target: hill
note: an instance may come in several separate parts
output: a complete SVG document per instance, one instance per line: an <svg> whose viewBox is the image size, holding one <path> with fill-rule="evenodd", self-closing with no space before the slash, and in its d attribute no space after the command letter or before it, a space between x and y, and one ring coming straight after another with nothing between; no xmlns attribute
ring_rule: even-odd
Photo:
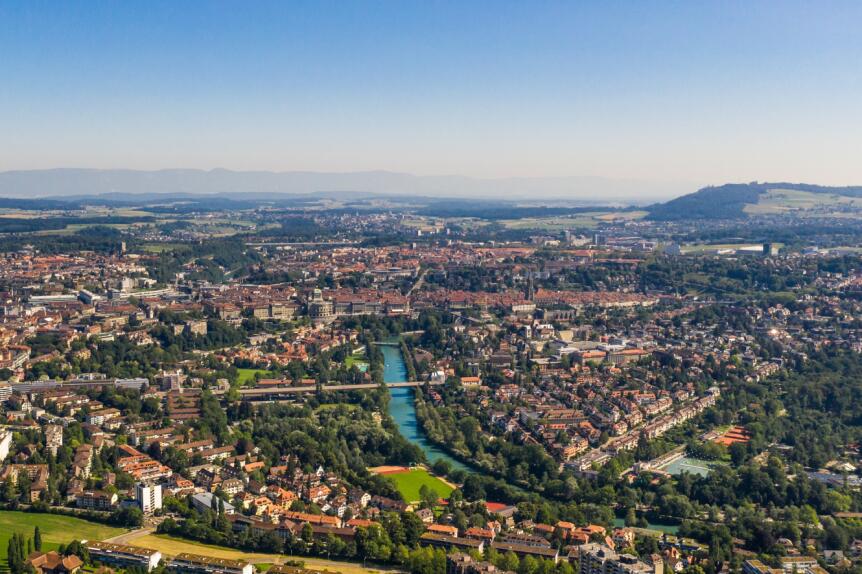
<svg viewBox="0 0 862 574"><path fill-rule="evenodd" d="M747 217L751 215L816 212L826 214L838 209L862 209L862 192L862 186L832 187L809 184L752 182L743 184L727 184L719 186L702 188L696 192L662 203L648 206L648 219L656 221L672 221L690 219L730 219Z"/></svg>

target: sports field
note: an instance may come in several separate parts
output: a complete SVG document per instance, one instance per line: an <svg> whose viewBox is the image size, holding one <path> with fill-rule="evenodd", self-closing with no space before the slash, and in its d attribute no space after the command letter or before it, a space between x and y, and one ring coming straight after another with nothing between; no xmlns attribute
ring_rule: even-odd
<svg viewBox="0 0 862 574"><path fill-rule="evenodd" d="M20 532L28 538L32 538L35 526L39 525L43 543L43 550L50 550L55 549L61 544L65 544L77 539L100 540L121 534L126 530L67 516L50 514L28 513L16 511L0 511L0 563L5 570L8 539L16 532Z"/></svg>
<svg viewBox="0 0 862 574"><path fill-rule="evenodd" d="M437 492L440 497L447 498L451 493L453 488L441 479L431 474L426 470L422 468L415 468L402 471L390 472L383 473L388 478L394 481L398 490L406 501L412 502L420 500L420 488L425 485Z"/></svg>

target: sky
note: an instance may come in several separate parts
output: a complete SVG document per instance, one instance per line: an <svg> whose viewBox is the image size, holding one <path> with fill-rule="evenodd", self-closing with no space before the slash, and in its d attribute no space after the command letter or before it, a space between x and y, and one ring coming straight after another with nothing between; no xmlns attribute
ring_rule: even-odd
<svg viewBox="0 0 862 574"><path fill-rule="evenodd" d="M171 168L338 171L386 170L425 175L454 174L486 178L586 176L715 185L729 181L800 181L825 184L862 184L862 43L860 2L653 1L366 1L115 1L50 2L5 0L0 5L0 170L70 167L154 169Z"/></svg>

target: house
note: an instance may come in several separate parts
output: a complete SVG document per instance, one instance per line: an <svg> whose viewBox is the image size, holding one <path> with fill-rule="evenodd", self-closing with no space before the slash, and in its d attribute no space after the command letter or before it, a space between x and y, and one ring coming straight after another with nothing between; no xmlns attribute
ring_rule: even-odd
<svg viewBox="0 0 862 574"><path fill-rule="evenodd" d="M432 533L445 535L457 538L459 533L459 531L457 527L450 525L432 524L427 527L427 531Z"/></svg>
<svg viewBox="0 0 862 574"><path fill-rule="evenodd" d="M83 561L76 555L63 556L54 551L45 553L37 551L30 554L26 560L25 564L32 567L36 574L76 574L83 564Z"/></svg>

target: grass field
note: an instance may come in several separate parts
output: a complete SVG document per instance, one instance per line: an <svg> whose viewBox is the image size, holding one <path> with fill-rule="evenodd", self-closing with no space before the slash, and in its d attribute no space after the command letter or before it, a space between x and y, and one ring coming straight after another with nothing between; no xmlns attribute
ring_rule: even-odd
<svg viewBox="0 0 862 574"><path fill-rule="evenodd" d="M792 212L802 215L806 214L831 215L840 213L858 217L862 208L862 198L851 197L828 193L815 193L796 190L778 189L771 189L760 196L757 204L747 204L743 210L750 215L772 215Z"/></svg>
<svg viewBox="0 0 862 574"><path fill-rule="evenodd" d="M14 511L0 511L0 563L6 568L6 556L8 540L14 532L19 532L28 537L32 537L35 526L39 526L43 542L43 550L55 549L61 544L65 544L77 539L98 540L115 536L124 532L125 530L88 521L78 518L60 515L29 513Z"/></svg>
<svg viewBox="0 0 862 574"><path fill-rule="evenodd" d="M262 378L272 378L276 376L273 372L262 369L238 368L238 382L241 386L245 386L253 382L255 374L259 373Z"/></svg>
<svg viewBox="0 0 862 574"><path fill-rule="evenodd" d="M430 474L427 470L421 468L417 468L409 471L388 474L384 475L395 483L398 490L406 501L416 501L420 500L420 488L424 485L435 490L440 497L447 498L451 493L453 488L440 479Z"/></svg>
<svg viewBox="0 0 862 574"><path fill-rule="evenodd" d="M647 215L646 211L635 210L626 212L610 212L604 211L586 212L568 216L534 217L528 217L510 220L502 220L498 222L509 229L533 229L549 231L558 231L573 228L594 228L602 222L617 220L634 220L643 218Z"/></svg>
<svg viewBox="0 0 862 574"><path fill-rule="evenodd" d="M245 559L261 565L267 567L284 559L290 559L292 557L261 553L247 553L235 549L190 541L165 535L158 535L150 534L127 542L129 545L158 550L167 555L174 556L180 553L191 553L215 558L238 559ZM308 568L326 569L334 573L339 572L345 574L366 574L380 571L370 568L364 568L358 564L306 557L295 557L294 559L304 561Z"/></svg>

